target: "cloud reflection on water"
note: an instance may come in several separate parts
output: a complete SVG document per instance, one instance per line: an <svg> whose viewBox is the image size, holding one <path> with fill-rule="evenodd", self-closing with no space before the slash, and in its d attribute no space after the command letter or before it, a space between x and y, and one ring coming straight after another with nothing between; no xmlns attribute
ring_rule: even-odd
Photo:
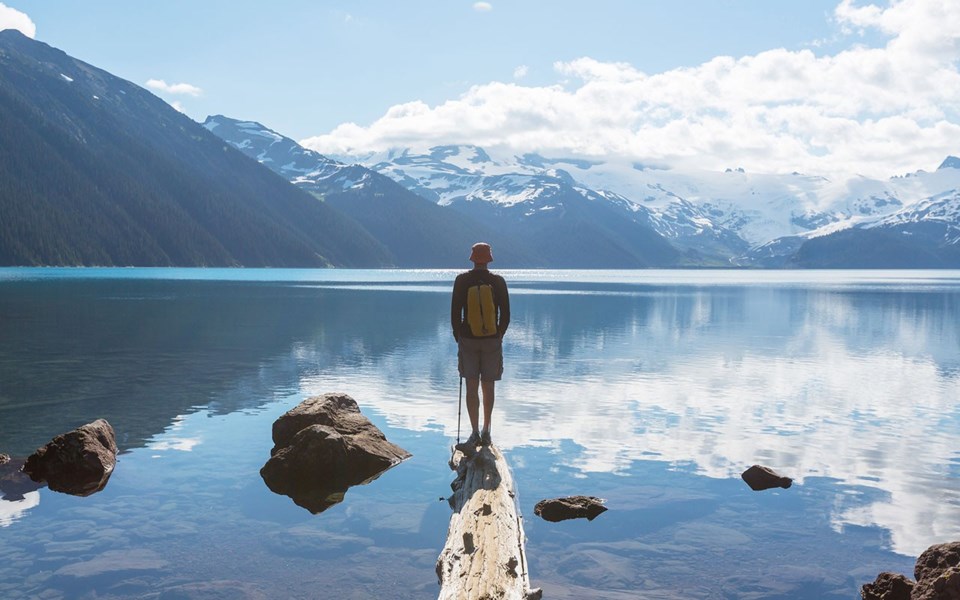
<svg viewBox="0 0 960 600"><path fill-rule="evenodd" d="M661 460L712 478L732 478L755 461L765 463L797 479L833 478L843 485L831 518L835 528L877 525L889 530L894 550L913 555L930 543L960 536L960 456L955 449L960 425L960 280L950 274L687 272L511 273L514 320L506 340L506 374L498 389L495 438L521 464L523 447L538 446L553 451L553 468L580 473L629 473L635 461ZM442 431L451 441L457 431L456 353L447 318L450 273L375 272L390 286L321 287L318 283L363 282L365 273L296 271L303 281L275 271L232 270L228 276L254 278L251 282L208 281L195 270L188 274L202 281L136 280L8 282L0 299L6 314L20 315L0 346L4 451L20 455L94 411L112 421L125 449L205 435L205 427L194 427L189 436L177 430L181 416L255 410L294 393L347 392L394 427L417 431ZM190 447L194 455L215 449L202 443Z"/></svg>
<svg viewBox="0 0 960 600"><path fill-rule="evenodd" d="M14 500L0 499L0 527L8 527L26 514L27 511L39 505L40 501L40 492L36 490L24 493L21 499Z"/></svg>
<svg viewBox="0 0 960 600"><path fill-rule="evenodd" d="M831 478L850 488L850 502L838 502L830 521L837 530L849 525L882 527L890 531L893 551L915 556L932 542L960 538L960 479L956 471L960 389L960 303L955 293L937 293L715 287L659 290L655 293L515 296L513 324L506 340L506 377L498 388L496 440L505 449L533 445L557 448L555 465L590 472L626 473L633 461L653 459L694 466L697 473L714 478L733 478L753 463L767 464L802 483L808 477ZM303 377L300 385L308 393L348 389L364 404L383 414L391 425L414 430L442 428L449 437L456 435L456 388L453 341L442 323L432 335L420 336L384 355L366 357L366 369L341 378L335 369ZM433 382L427 397L415 381L427 374ZM864 487L883 491L860 500L856 490ZM577 450L558 452L565 439L573 442Z"/></svg>

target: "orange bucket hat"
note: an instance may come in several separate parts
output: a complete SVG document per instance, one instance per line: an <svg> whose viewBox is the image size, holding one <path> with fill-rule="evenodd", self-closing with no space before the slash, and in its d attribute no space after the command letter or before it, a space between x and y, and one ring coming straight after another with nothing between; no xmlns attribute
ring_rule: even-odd
<svg viewBox="0 0 960 600"><path fill-rule="evenodd" d="M469 260L473 262L485 264L493 261L491 246L488 243L480 242L473 245L471 254Z"/></svg>

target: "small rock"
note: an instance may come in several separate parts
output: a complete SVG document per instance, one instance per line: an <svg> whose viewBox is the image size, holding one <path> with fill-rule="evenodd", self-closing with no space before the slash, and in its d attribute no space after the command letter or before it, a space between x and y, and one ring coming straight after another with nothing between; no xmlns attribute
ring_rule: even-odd
<svg viewBox="0 0 960 600"><path fill-rule="evenodd" d="M877 577L874 583L863 585L861 589L861 596L862 600L911 600L911 594L914 587L914 582L902 575L888 572L882 572Z"/></svg>
<svg viewBox="0 0 960 600"><path fill-rule="evenodd" d="M370 482L384 471L411 456L407 451L388 441L383 433L364 416L353 399L345 394L328 394L308 399L278 419L273 425L273 437L275 444L271 457L259 472L269 488L276 493L290 496L297 504L317 514L343 500L344 494L350 486Z"/></svg>
<svg viewBox="0 0 960 600"><path fill-rule="evenodd" d="M11 458L9 455L0 453L0 465L3 465L9 462L10 462Z"/></svg>
<svg viewBox="0 0 960 600"><path fill-rule="evenodd" d="M47 483L48 487L52 490L80 496L87 496L103 489L114 469L118 450L113 429L105 419L99 419L72 431L60 435L28 457L22 469L35 481Z"/></svg>
<svg viewBox="0 0 960 600"><path fill-rule="evenodd" d="M741 477L753 491L760 491L777 487L785 489L790 488L792 484L792 479L780 475L768 467L757 465L753 465L742 473Z"/></svg>
<svg viewBox="0 0 960 600"><path fill-rule="evenodd" d="M591 521L607 509L603 504L605 500L590 496L573 496L571 497L542 500L535 505L534 513L547 521L554 522L577 518L586 518Z"/></svg>

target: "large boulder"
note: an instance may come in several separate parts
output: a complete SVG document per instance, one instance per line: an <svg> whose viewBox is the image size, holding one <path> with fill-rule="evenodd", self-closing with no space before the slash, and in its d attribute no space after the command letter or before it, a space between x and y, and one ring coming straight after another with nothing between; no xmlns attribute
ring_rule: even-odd
<svg viewBox="0 0 960 600"><path fill-rule="evenodd" d="M742 473L741 477L753 491L760 491L777 487L785 489L790 488L792 484L792 478L782 476L767 466L753 465Z"/></svg>
<svg viewBox="0 0 960 600"><path fill-rule="evenodd" d="M931 546L923 552L917 560L914 573L917 583L912 596L912 600L960 600L960 541Z"/></svg>
<svg viewBox="0 0 960 600"><path fill-rule="evenodd" d="M36 482L45 482L52 490L80 496L87 496L103 489L114 469L118 451L113 428L105 419L100 419L66 433L59 435L28 457L22 469Z"/></svg>
<svg viewBox="0 0 960 600"><path fill-rule="evenodd" d="M386 437L361 412L357 403L350 395L338 393L329 393L306 399L275 421L272 428L272 436L274 444L272 454L289 445L298 432L311 425L322 425L334 428L343 435L363 435L368 433L381 439Z"/></svg>
<svg viewBox="0 0 960 600"><path fill-rule="evenodd" d="M874 583L862 585L861 594L862 600L911 600L911 594L915 584L913 581L902 575L888 572L881 572L877 577Z"/></svg>
<svg viewBox="0 0 960 600"><path fill-rule="evenodd" d="M588 496L572 496L570 497L542 500L534 506L534 513L547 521L554 522L577 518L586 518L591 521L607 509L603 504L604 500L596 497Z"/></svg>
<svg viewBox="0 0 960 600"><path fill-rule="evenodd" d="M362 414L357 404L350 396L343 394L327 394L305 400L299 405L280 417L273 425L274 446L271 457L259 472L269 488L276 493L289 496L299 505L316 514L341 501L349 486L371 482L384 471L411 456L409 452L388 441L383 433Z"/></svg>

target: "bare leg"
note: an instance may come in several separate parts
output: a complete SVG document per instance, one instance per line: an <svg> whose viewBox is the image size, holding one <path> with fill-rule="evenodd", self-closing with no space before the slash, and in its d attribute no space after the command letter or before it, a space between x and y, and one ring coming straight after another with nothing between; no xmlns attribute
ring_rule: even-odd
<svg viewBox="0 0 960 600"><path fill-rule="evenodd" d="M490 431L492 422L492 415L495 399L495 381L482 381L481 383L483 396L484 418L484 430L488 432Z"/></svg>
<svg viewBox="0 0 960 600"><path fill-rule="evenodd" d="M466 397L466 404L469 418L473 432L479 432L479 390L480 380L467 378L466 383L467 390ZM484 398L486 398L486 388L484 388Z"/></svg>

